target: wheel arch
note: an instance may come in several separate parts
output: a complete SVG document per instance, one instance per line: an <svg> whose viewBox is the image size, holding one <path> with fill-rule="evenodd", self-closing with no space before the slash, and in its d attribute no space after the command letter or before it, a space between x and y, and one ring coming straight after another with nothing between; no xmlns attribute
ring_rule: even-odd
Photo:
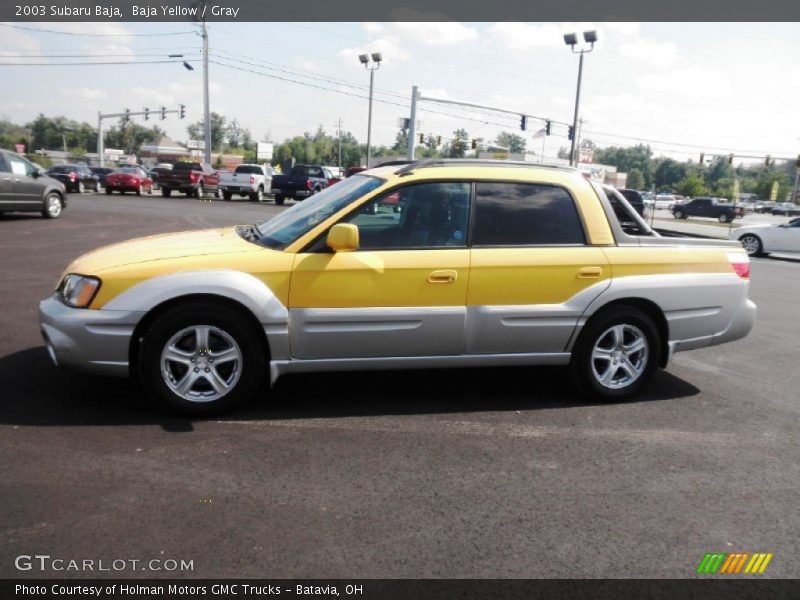
<svg viewBox="0 0 800 600"><path fill-rule="evenodd" d="M141 344L145 333L160 316L169 310L179 305L194 302L202 302L231 308L244 317L255 330L259 332L258 336L269 362L270 359L270 343L263 326L251 309L235 299L217 294L201 293L192 293L194 294L179 295L164 301L150 309L136 325L130 340L129 351L129 358L130 372L135 373L137 369Z"/></svg>
<svg viewBox="0 0 800 600"><path fill-rule="evenodd" d="M651 318L657 327L660 339L660 349L658 367L665 368L669 359L669 325L663 310L652 300L641 297L631 296L612 300L595 308L582 326L577 330L570 343L569 351L573 350L581 334L591 322L599 318L604 313L611 309L623 307L631 307L639 310Z"/></svg>

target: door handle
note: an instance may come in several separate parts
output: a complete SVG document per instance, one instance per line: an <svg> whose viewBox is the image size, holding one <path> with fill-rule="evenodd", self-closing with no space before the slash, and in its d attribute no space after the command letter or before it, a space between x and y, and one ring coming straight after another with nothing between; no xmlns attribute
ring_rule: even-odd
<svg viewBox="0 0 800 600"><path fill-rule="evenodd" d="M431 272L427 279L428 283L454 283L457 278L457 271L453 270L438 270Z"/></svg>
<svg viewBox="0 0 800 600"><path fill-rule="evenodd" d="M602 267L583 267L579 269L577 277L580 278L599 278L602 273Z"/></svg>

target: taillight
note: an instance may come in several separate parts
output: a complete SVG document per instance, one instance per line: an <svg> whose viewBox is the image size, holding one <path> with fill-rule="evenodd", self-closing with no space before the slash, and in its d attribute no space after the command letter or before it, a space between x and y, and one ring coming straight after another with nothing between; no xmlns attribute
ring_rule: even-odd
<svg viewBox="0 0 800 600"><path fill-rule="evenodd" d="M746 254L737 252L729 252L727 255L734 272L742 279L750 279L750 262L749 258Z"/></svg>
<svg viewBox="0 0 800 600"><path fill-rule="evenodd" d="M313 186L312 181L307 179L306 184L307 189L311 190Z"/></svg>
<svg viewBox="0 0 800 600"><path fill-rule="evenodd" d="M199 181L201 174L198 172L191 172L190 175L190 181L191 183L195 183Z"/></svg>
<svg viewBox="0 0 800 600"><path fill-rule="evenodd" d="M69 180L74 182L77 178L77 174L74 172L70 172L69 177L71 179Z"/></svg>
<svg viewBox="0 0 800 600"><path fill-rule="evenodd" d="M254 185L256 181L254 176L252 174L249 181L250 185Z"/></svg>

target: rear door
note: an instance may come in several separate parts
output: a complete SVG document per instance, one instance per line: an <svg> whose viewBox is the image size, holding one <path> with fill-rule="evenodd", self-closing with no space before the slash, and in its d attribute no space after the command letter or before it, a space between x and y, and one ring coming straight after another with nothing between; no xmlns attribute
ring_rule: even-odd
<svg viewBox="0 0 800 600"><path fill-rule="evenodd" d="M13 184L13 176L10 165L8 163L5 158L5 154L0 151L0 211L7 210L12 210L12 204L14 203Z"/></svg>
<svg viewBox="0 0 800 600"><path fill-rule="evenodd" d="M467 296L467 330L465 350L467 354L534 353L563 353L580 315L590 302L609 286L611 271L602 248L589 246L574 199L565 188L547 184L495 182L477 182L475 189L474 220L470 264L470 281Z"/></svg>

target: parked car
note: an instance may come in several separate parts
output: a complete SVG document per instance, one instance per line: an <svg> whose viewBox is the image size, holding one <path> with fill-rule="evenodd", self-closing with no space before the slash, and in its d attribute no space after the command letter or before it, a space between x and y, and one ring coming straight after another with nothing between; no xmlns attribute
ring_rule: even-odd
<svg viewBox="0 0 800 600"><path fill-rule="evenodd" d="M772 207L770 212L774 215L789 216L793 216L800 215L800 206L794 203L790 202L782 202L784 203L779 203Z"/></svg>
<svg viewBox="0 0 800 600"><path fill-rule="evenodd" d="M619 192L631 205L642 217L644 215L645 205L643 196L640 191L629 189L620 189Z"/></svg>
<svg viewBox="0 0 800 600"><path fill-rule="evenodd" d="M755 206L755 212L759 214L764 214L768 213L771 214L771 210L776 206L776 202L772 201L758 201Z"/></svg>
<svg viewBox="0 0 800 600"><path fill-rule="evenodd" d="M355 174L362 172L368 168L364 166L353 166L346 169L344 174L344 178L348 178Z"/></svg>
<svg viewBox="0 0 800 600"><path fill-rule="evenodd" d="M748 298L750 260L738 242L730 240L672 238L624 233L602 188L568 167L503 165L490 161L432 159L400 167L381 167L349 178L263 223L143 238L96 250L68 265L54 293L39 305L41 329L50 355L57 365L122 376L137 373L145 391L171 411L203 416L230 410L253 397L267 374L273 382L283 374L320 371L506 365L570 365L573 380L588 397L612 402L636 394L658 367L664 367L675 352L724 343L745 337L753 325L757 308ZM398 215L370 211L370 206L396 194L403 209Z"/></svg>
<svg viewBox="0 0 800 600"><path fill-rule="evenodd" d="M736 218L740 218L744 216L744 209L739 206L735 206L729 203L720 201L718 198L706 197L700 197L692 199L688 202L675 206L672 212L675 219L684 219L690 216L715 218L722 223L728 223Z"/></svg>
<svg viewBox="0 0 800 600"><path fill-rule="evenodd" d="M190 162L181 161L174 164L171 169L158 169L155 182L160 188L163 197L169 197L173 191L185 193L187 197L202 197L207 191L218 198L219 192L219 175L208 163Z"/></svg>
<svg viewBox="0 0 800 600"><path fill-rule="evenodd" d="M114 168L100 167L91 167L90 169L93 174L98 178L98 192L100 187L104 187L105 177L110 173L114 171Z"/></svg>
<svg viewBox="0 0 800 600"><path fill-rule="evenodd" d="M87 166L74 164L65 164L61 165L55 165L48 170L47 174L63 183L67 192L84 193L87 189L97 192L100 190L99 177L93 173Z"/></svg>
<svg viewBox="0 0 800 600"><path fill-rule="evenodd" d="M273 171L271 167L255 164L243 164L235 167L233 173L220 173L219 187L225 200L231 200L234 194L244 197L248 197L254 201L263 201L265 195L271 188L271 184Z"/></svg>
<svg viewBox="0 0 800 600"><path fill-rule="evenodd" d="M67 204L65 187L63 183L43 173L38 166L18 154L4 150L0 150L0 212L39 212L46 218L58 218Z"/></svg>
<svg viewBox="0 0 800 600"><path fill-rule="evenodd" d="M276 204L280 205L284 204L286 198L297 200L302 200L326 188L332 175L328 170L319 165L300 164L293 167L288 175L277 174L272 177L271 192L275 197Z"/></svg>
<svg viewBox="0 0 800 600"><path fill-rule="evenodd" d="M778 224L756 224L736 229L731 231L730 237L739 241L750 256L766 255L773 252L782 253L800 253L800 218L795 218L786 223Z"/></svg>
<svg viewBox="0 0 800 600"><path fill-rule="evenodd" d="M677 198L672 194L659 194L655 196L654 203L655 209L669 209L669 206L675 204Z"/></svg>
<svg viewBox="0 0 800 600"><path fill-rule="evenodd" d="M145 171L142 167L136 166L127 166L121 168L106 176L105 191L106 195L111 195L113 191L117 191L123 194L127 191L133 192L139 197L143 193L152 194L153 190L153 180Z"/></svg>

